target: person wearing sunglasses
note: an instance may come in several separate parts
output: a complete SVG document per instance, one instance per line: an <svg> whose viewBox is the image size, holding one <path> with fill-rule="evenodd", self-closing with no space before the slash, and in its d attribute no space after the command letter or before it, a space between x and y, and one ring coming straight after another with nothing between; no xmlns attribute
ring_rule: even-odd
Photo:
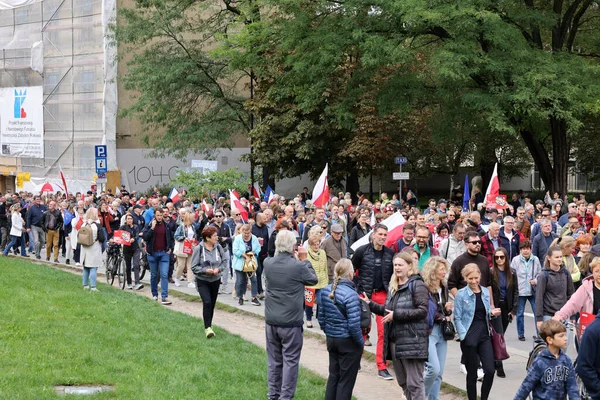
<svg viewBox="0 0 600 400"><path fill-rule="evenodd" d="M493 321L495 322L501 322L501 331L498 323L494 324L495 329L500 333L506 332L508 325L513 319L517 313L518 299L518 287L517 276L514 270L510 269L510 262L508 253L505 248L499 247L494 253L494 258L493 265L491 270L492 292L493 301L501 311L501 316L500 321ZM506 377L502 361L495 361L496 374L500 378Z"/></svg>

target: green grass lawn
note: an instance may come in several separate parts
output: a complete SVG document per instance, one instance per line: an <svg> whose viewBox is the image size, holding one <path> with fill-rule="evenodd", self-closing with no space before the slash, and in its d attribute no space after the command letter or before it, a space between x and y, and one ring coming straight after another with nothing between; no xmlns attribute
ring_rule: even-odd
<svg viewBox="0 0 600 400"><path fill-rule="evenodd" d="M0 263L0 399L56 399L54 385L99 384L114 385L116 391L77 398L161 399L265 399L267 390L267 365L265 350L221 329L215 327L216 337L208 341L204 336L204 328L201 320L173 311L150 300L103 284L98 285L100 294L82 290L80 276L12 258L2 257ZM312 400L324 397L325 380L306 370L301 370L295 398Z"/></svg>

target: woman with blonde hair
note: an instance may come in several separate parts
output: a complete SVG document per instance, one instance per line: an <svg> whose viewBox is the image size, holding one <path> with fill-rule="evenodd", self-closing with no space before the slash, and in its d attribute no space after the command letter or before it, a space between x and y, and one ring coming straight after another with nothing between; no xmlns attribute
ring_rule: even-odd
<svg viewBox="0 0 600 400"><path fill-rule="evenodd" d="M319 291L317 298L320 308L317 316L320 326L326 334L327 344L329 355L329 374L325 396L325 400L350 400L360 364L364 343L360 324L361 318L361 308L360 299L356 291L356 287L352 281L354 276L354 270L351 261L347 259L341 259L336 264L334 270L334 282Z"/></svg>
<svg viewBox="0 0 600 400"><path fill-rule="evenodd" d="M6 246L3 253L7 256L11 248L15 247L15 254L17 246L20 246L20 252L21 256L26 257L26 241L22 237L24 230L24 222L21 213L21 206L19 203L15 203L10 207L11 215L11 227L10 232L11 240Z"/></svg>
<svg viewBox="0 0 600 400"><path fill-rule="evenodd" d="M438 311L434 319L434 326L429 338L428 360L426 364L424 377L425 397L430 400L438 400L447 353L447 342L443 330L442 322L446 321L451 324L450 318L453 308L453 304L449 299L448 289L445 280L446 273L449 269L450 265L443 257L435 256L428 259L424 264L421 273L424 282L432 296L438 305Z"/></svg>
<svg viewBox="0 0 600 400"><path fill-rule="evenodd" d="M317 300L319 291L329 283L326 252L320 248L321 240L321 235L317 234L311 236L311 233L315 227L314 227L309 231L308 248L307 252L308 254L308 259L316 273L318 278L318 284L306 288L311 289L315 289L315 294L314 299ZM305 305L306 322L307 328L313 328L312 320L313 314L313 306ZM315 306L318 306L318 301L315 301Z"/></svg>
<svg viewBox="0 0 600 400"><path fill-rule="evenodd" d="M188 288L195 288L195 276L191 269L192 254L187 254L183 252L185 239L192 241L197 240L196 231L193 226L194 218L194 214L188 212L182 213L181 221L174 235L175 244L174 247L174 253L176 257L177 267L175 277L175 286L180 287L184 269L187 269L187 274Z"/></svg>
<svg viewBox="0 0 600 400"><path fill-rule="evenodd" d="M551 247L556 245L560 247L562 254L562 258L563 264L570 275L571 273L575 291L581 284L581 275L575 259L572 254L575 248L576 241L577 240L570 236L564 236L556 239L551 243Z"/></svg>
<svg viewBox="0 0 600 400"><path fill-rule="evenodd" d="M92 291L97 291L96 287L97 269L102 263L102 248L101 244L107 240L104 229L101 227L97 208L89 208L86 213L84 222L80 230L87 226L91 229L93 242L91 246L81 245L80 259L83 269L82 281L84 289L90 289L90 285Z"/></svg>
<svg viewBox="0 0 600 400"><path fill-rule="evenodd" d="M480 359L484 374L481 390L481 400L487 400L493 383L495 370L494 357L489 328L490 318L501 315L500 308L491 309L490 294L487 288L480 286L481 271L476 263L469 263L462 270L462 276L467 283L466 287L460 289L455 297L454 319L457 332L461 341L460 344L467 371L466 384L468 400L477 400L477 371Z"/></svg>
<svg viewBox="0 0 600 400"><path fill-rule="evenodd" d="M383 351L387 360L392 359L397 381L402 388L407 399L425 399L423 374L425 362L428 358L429 336L427 318L429 299L429 290L419 274L418 265L409 253L401 252L395 255L393 259L393 271L385 304L378 304L365 297L364 301L368 303L372 313L383 316L384 330L384 344Z"/></svg>
<svg viewBox="0 0 600 400"><path fill-rule="evenodd" d="M260 251L261 247L256 236L251 234L251 225L246 224L239 227L239 234L234 239L232 249L233 258L232 267L235 271L236 277L236 294L238 297L238 304L243 306L244 300L244 295L247 290L247 283L249 278L251 285L251 292L252 298L251 303L256 306L260 306L261 304L258 299L258 290L256 273L243 272L244 261L253 257L257 256ZM237 232L238 227L235 228Z"/></svg>

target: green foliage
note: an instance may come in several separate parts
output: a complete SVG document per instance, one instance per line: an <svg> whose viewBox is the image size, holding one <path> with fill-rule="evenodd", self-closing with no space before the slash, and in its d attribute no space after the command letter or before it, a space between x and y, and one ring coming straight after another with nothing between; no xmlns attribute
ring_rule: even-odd
<svg viewBox="0 0 600 400"><path fill-rule="evenodd" d="M227 192L229 190L236 190L241 193L246 192L250 183L249 175L242 172L236 167L221 171L211 171L204 173L197 170L183 171L185 170L179 170L176 177L172 180L172 184L179 188L185 188L191 197L200 198L206 197L212 192Z"/></svg>

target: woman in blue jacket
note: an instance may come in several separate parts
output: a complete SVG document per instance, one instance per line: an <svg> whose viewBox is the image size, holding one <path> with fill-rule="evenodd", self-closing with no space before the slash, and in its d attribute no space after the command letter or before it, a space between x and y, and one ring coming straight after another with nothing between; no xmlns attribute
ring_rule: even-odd
<svg viewBox="0 0 600 400"><path fill-rule="evenodd" d="M487 400L493 383L495 368L494 357L489 328L490 316L499 316L502 311L498 308L491 309L490 302L490 294L487 288L479 286L481 272L476 264L472 263L466 265L462 270L463 279L467 282L467 286L459 290L455 298L454 308L455 324L461 343L461 349L467 372L466 383L468 400L477 400L477 371L480 358L484 373L483 383L481 390L481 400Z"/></svg>
<svg viewBox="0 0 600 400"><path fill-rule="evenodd" d="M317 316L320 325L327 337L327 347L329 354L329 375L327 383L325 400L350 400L360 365L364 342L360 325L361 315L361 309L360 300L353 282L354 273L351 261L347 259L342 259L337 262L334 271L334 282L319 291L318 296L319 312Z"/></svg>
<svg viewBox="0 0 600 400"><path fill-rule="evenodd" d="M234 239L232 249L233 256L232 263L232 267L236 272L236 294L239 299L239 305L243 305L243 297L246 292L248 277L248 273L242 271L245 260L253 255L257 256L261 249L261 247L256 236L252 235L251 230L251 225L247 224L240 227L240 233ZM260 306L261 304L258 299L258 290L256 273L251 273L250 277L252 300L252 305Z"/></svg>

